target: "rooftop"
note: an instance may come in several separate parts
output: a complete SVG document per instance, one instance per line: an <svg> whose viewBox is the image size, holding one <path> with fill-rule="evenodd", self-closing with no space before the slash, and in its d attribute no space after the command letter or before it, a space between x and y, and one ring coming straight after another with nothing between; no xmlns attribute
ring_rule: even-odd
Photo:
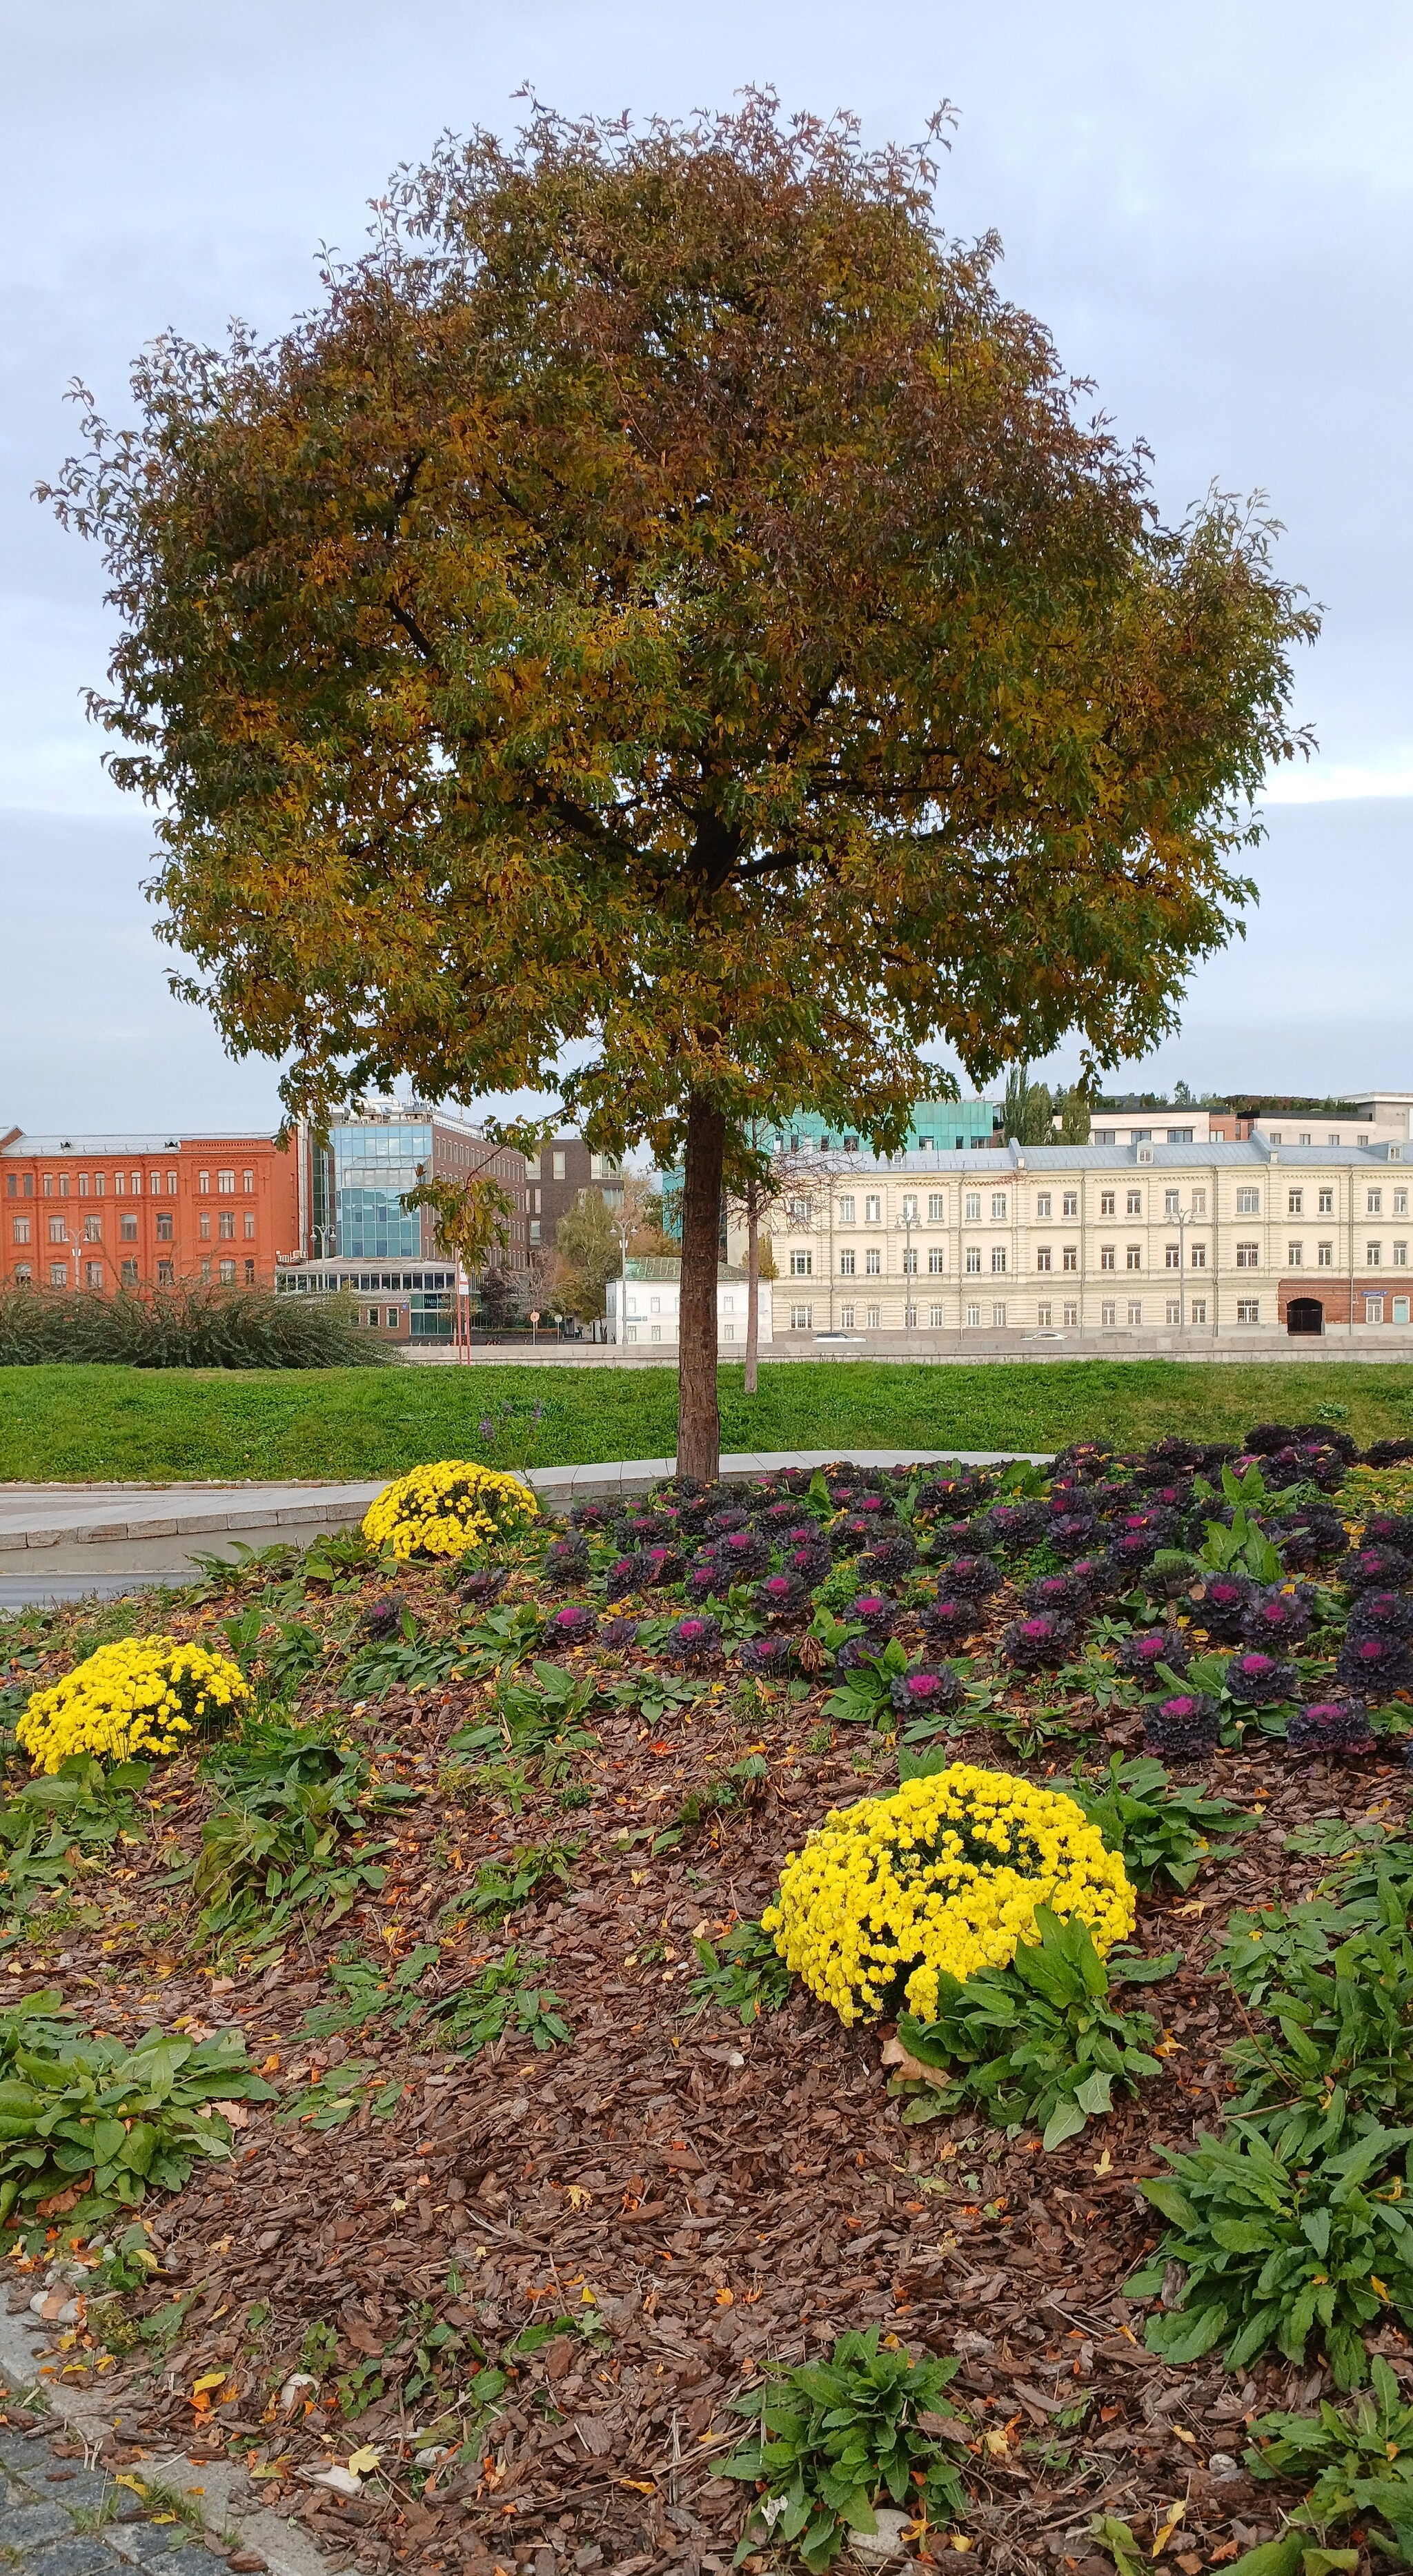
<svg viewBox="0 0 1413 2576"><path fill-rule="evenodd" d="M208 1127L176 1134L78 1134L71 1136L29 1134L22 1131L0 1147L0 1152L15 1157L69 1154L92 1157L178 1151L183 1145L257 1143L265 1146L277 1140L268 1132L248 1126L231 1130Z"/></svg>

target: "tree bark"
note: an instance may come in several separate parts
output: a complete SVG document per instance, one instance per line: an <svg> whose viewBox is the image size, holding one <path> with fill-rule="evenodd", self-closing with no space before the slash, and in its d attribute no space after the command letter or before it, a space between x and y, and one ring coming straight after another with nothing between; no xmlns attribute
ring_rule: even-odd
<svg viewBox="0 0 1413 2576"><path fill-rule="evenodd" d="M747 1235L747 1321L744 1384L744 1394L755 1395L758 1384L759 1263L759 1193L756 1183L747 1184L746 1201Z"/></svg>
<svg viewBox="0 0 1413 2576"><path fill-rule="evenodd" d="M717 1386L717 1284L725 1117L699 1095L693 1095L688 1105L682 1220L682 1257L680 1294L678 1472L706 1481L719 1473L720 1433Z"/></svg>

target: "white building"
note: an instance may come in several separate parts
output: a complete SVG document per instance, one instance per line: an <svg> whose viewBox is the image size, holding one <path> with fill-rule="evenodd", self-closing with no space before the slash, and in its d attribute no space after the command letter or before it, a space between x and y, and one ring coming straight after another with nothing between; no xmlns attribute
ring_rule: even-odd
<svg viewBox="0 0 1413 2576"><path fill-rule="evenodd" d="M772 1216L772 1244L782 1305L780 1332L797 1343L824 1334L909 1341L916 1348L983 1333L1013 1342L1047 1335L1121 1344L1130 1336L1173 1336L1181 1344L1291 1334L1408 1335L1413 1315L1412 1142L1302 1143L1258 1135L1242 1140L997 1148L987 1152L912 1154L886 1164L858 1154L813 1170Z"/></svg>
<svg viewBox="0 0 1413 2576"><path fill-rule="evenodd" d="M606 1287L608 1341L676 1347L679 1341L680 1261L669 1257L629 1257L624 1278L610 1278ZM747 1285L745 1271L725 1264L719 1266L717 1293L718 1346L728 1352L734 1343L744 1352L747 1327ZM758 1341L763 1348L772 1340L772 1304L770 1283L762 1281L758 1288Z"/></svg>

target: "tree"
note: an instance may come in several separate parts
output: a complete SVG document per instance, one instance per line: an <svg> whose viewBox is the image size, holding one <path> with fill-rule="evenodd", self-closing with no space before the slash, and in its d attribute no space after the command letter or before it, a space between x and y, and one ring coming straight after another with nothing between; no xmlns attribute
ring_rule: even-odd
<svg viewBox="0 0 1413 2576"><path fill-rule="evenodd" d="M1006 1084L1003 1115L1006 1138L1024 1145L1039 1145L1053 1141L1053 1109L1050 1091L1044 1083L1030 1083L1028 1066L1022 1061L1012 1069Z"/></svg>
<svg viewBox="0 0 1413 2576"><path fill-rule="evenodd" d="M473 1175L461 1181L425 1177L425 1167L419 1166L415 1187L402 1195L401 1204L405 1210L430 1209L435 1215L437 1238L448 1254L455 1256L468 1274L478 1271L495 1249L504 1249L508 1240L508 1222L514 1211L512 1198L498 1182L484 1175Z"/></svg>
<svg viewBox="0 0 1413 2576"><path fill-rule="evenodd" d="M1194 1096L1185 1081L1180 1080L1175 1083L1173 1091L1173 1106L1178 1107L1194 1106Z"/></svg>
<svg viewBox="0 0 1413 2576"><path fill-rule="evenodd" d="M1091 1132L1091 1104L1081 1085L1076 1084L1062 1094L1057 1103L1060 1115L1060 1139L1063 1143L1088 1144Z"/></svg>
<svg viewBox="0 0 1413 2576"><path fill-rule="evenodd" d="M599 1188L581 1189L573 1206L559 1218L556 1243L558 1289L566 1311L581 1322L597 1322L604 1314L607 1281L621 1271L622 1247L614 1219Z"/></svg>
<svg viewBox="0 0 1413 2576"><path fill-rule="evenodd" d="M1079 1029L1096 1064L1142 1055L1170 1027L1188 966L1225 942L1251 885L1237 871L1268 765L1293 755L1289 652L1317 621L1272 567L1270 522L1215 495L1172 530L1157 523L1141 459L1094 422L1041 325L998 294L995 239L952 245L933 222L934 150L864 149L852 119L782 118L771 95L750 94L735 114L645 128L534 112L518 143L448 141L380 199L367 255L325 270L317 308L268 347L239 327L221 352L162 338L134 369L135 425L112 432L89 409L87 448L43 494L103 546L121 630L97 718L126 743L111 772L154 805L163 932L190 961L176 988L208 1004L231 1051L286 1055L285 1102L317 1120L348 1095L407 1073L432 1098L555 1086L593 1146L684 1166L678 1462L700 1476L718 1464L715 1273L723 1162L756 1120L778 1125L805 1101L890 1152L936 1075L922 1050L942 1038L976 1080Z"/></svg>
<svg viewBox="0 0 1413 2576"><path fill-rule="evenodd" d="M494 1330L512 1323L520 1312L520 1302L517 1282L496 1263L491 1263L482 1272L478 1285L478 1304L482 1323Z"/></svg>

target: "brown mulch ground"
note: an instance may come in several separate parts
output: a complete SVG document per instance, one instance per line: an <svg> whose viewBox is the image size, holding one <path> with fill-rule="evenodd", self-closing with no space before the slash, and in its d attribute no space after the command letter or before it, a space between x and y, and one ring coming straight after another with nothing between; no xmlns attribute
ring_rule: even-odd
<svg viewBox="0 0 1413 2576"><path fill-rule="evenodd" d="M1149 2536L1184 2509L1164 2554L1191 2576L1271 2534L1294 2493L1255 2484L1236 2468L1251 2413L1315 2400L1326 2376L1266 2365L1233 2380L1212 2360L1175 2372L1150 2357L1122 2283L1160 2230L1133 2182L1221 2112L1223 2046L1242 2026L1236 1997L1202 1969L1231 1907L1284 1897L1322 1872L1283 1853L1283 1836L1317 1814L1405 1816L1404 1778L1373 1762L1296 1765L1277 1744L1215 1759L1205 1777L1266 1820L1233 1862L1209 1869L1187 1898L1141 1900L1139 1943L1186 1953L1181 1974L1142 1995L1173 2043L1161 2083L1054 2154L986 2132L975 2114L909 2129L885 2090L878 2031L849 2032L804 1995L759 2024L685 2008L694 1933L760 1914L784 1855L829 1808L893 1773L893 1754L859 1729L820 1733L820 1704L730 1687L650 1730L634 1716L594 1715L593 1804L566 1816L544 1798L517 1814L438 1785L448 1738L486 1709L490 1684L392 1692L362 1714L379 1761L427 1793L396 1820L397 1866L375 1902L228 1984L190 1961L168 1874L176 1844L194 1845L206 1794L189 1769L164 1775L149 1843L93 1883L105 1919L14 1944L4 1960L12 1995L52 1981L102 2029L238 2022L255 2062L295 2089L350 2058L403 2088L394 2114L322 2132L253 2107L232 2164L206 2168L153 2220L164 2271L130 2318L194 2293L173 2349L104 2367L86 2332L54 2363L116 2407L135 2457L171 2440L230 2444L248 2458L262 2497L280 2499L365 2568L684 2570L714 2576L731 2562L743 2490L715 2473L741 2428L725 2402L764 2365L819 2351L846 2327L876 2324L910 2348L964 2356L954 2394L977 2424L967 2533L979 2568L1109 2568L1085 2536L1095 2512L1123 2516ZM452 1988L508 1938L544 1959L575 2039L544 2054L510 2038L469 2060L375 2029L315 2044L298 2036L333 1948L352 1937L395 1960L440 1925L444 1947L428 1988ZM414 2471L407 2440L445 2410L433 2384L409 2397L430 2356L448 2396L537 2316L593 2316L597 2333L561 2332L524 2363L470 2460ZM454 1896L481 1862L553 1831L582 1842L569 1886L521 1908L502 1937L456 1919ZM657 1859L649 1846L687 1791L751 1749L764 1752L769 1775L749 1804L707 1822ZM384 2455L361 2495L344 2500L298 2477L367 2444ZM381 2356L386 2393L353 2418L340 2412L335 2384ZM277 2395L318 2326L315 2391ZM962 1754L1047 1776L978 1730ZM412 1575L400 1587L416 1609L449 1616L436 1580ZM202 1635L234 1605L217 1601L161 1621ZM1380 2344L1413 2388L1409 2346L1390 2328ZM192 2399L197 2380L225 2366L225 2403ZM1101 1747L1136 1732L1094 1720Z"/></svg>

